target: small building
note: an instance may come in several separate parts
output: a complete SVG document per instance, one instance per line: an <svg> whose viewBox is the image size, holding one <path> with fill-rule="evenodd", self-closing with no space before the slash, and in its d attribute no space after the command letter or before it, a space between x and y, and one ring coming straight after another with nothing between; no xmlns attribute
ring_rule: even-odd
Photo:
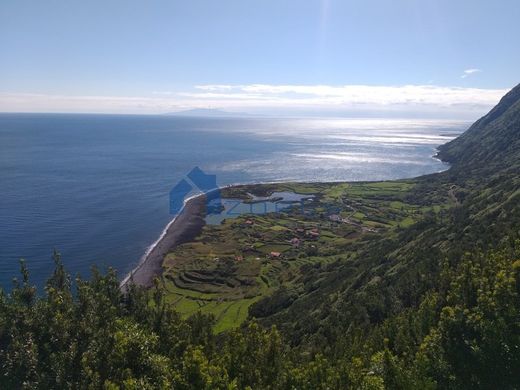
<svg viewBox="0 0 520 390"><path fill-rule="evenodd" d="M243 261L243 256L239 255L236 255L235 257L235 261L240 262L238 261Z"/></svg>
<svg viewBox="0 0 520 390"><path fill-rule="evenodd" d="M337 214L333 214L329 216L329 220L335 222L342 222L342 217Z"/></svg>
<svg viewBox="0 0 520 390"><path fill-rule="evenodd" d="M246 225L251 226L254 224L254 221L250 219L247 219L245 222Z"/></svg>
<svg viewBox="0 0 520 390"><path fill-rule="evenodd" d="M298 237L294 237L294 238L290 240L291 245L295 248L298 248L300 246L301 242L301 241Z"/></svg>
<svg viewBox="0 0 520 390"><path fill-rule="evenodd" d="M307 233L308 236L314 239L316 239L320 237L320 234L318 229L316 228L314 228L308 232Z"/></svg>
<svg viewBox="0 0 520 390"><path fill-rule="evenodd" d="M279 258L281 257L281 253L279 252L274 251L270 252L270 257L273 258Z"/></svg>

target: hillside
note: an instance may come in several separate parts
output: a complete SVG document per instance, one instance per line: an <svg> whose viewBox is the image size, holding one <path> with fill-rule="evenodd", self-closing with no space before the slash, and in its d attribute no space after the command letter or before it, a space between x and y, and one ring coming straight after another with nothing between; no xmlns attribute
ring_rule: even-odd
<svg viewBox="0 0 520 390"><path fill-rule="evenodd" d="M301 295L287 308L277 310L279 296L275 294L257 305L270 314L260 319L265 325L276 324L295 345L313 349L329 348L332 355L344 355L346 350L361 352L366 346L359 338L374 336L405 313L417 313L432 295L443 298L442 307L449 299L442 281L448 269L458 269L468 256L485 257L488 251L505 251L512 262L519 257L520 201L520 86L516 86L488 115L478 121L462 136L440 148L439 158L452 163L452 169L443 173L419 178L407 197L431 204L446 197L453 201L453 206L439 214L431 214L410 228L402 230L397 237L388 237L368 243L355 253L355 259L339 262L335 268L328 266L315 269L306 283L312 290ZM489 366L481 366L481 376L488 375L498 380L491 370L497 370L496 366L488 362ZM518 348L519 335L518 322L510 324L515 346ZM492 380L485 385L474 378L465 378L474 386L491 387ZM459 351L458 359L475 359L475 354ZM464 343L470 344L478 341L461 329L460 337L470 337ZM515 317L520 309L517 294L513 298ZM507 363L501 362L501 375L511 375L512 371L504 372ZM515 352L514 365L509 370L519 366L519 354ZM498 272L492 262L486 272ZM398 349L395 338L389 337L392 347ZM420 337L411 344L420 345ZM251 313L257 312L257 307L253 306ZM460 381L455 387L464 387ZM444 311L437 307L438 315Z"/></svg>
<svg viewBox="0 0 520 390"><path fill-rule="evenodd" d="M293 208L260 216L243 216L214 227L206 226L198 239L174 249L164 260L165 275L149 292L133 285L123 294L113 271L104 276L95 271L91 281L78 281L75 291L56 253L56 270L47 284L44 298L37 298L25 267L10 296L0 293L0 388L223 389L520 389L520 86L516 87L490 112L457 139L440 148L439 156L453 165L448 171L411 180L371 183L292 183L231 187L222 192L227 196L247 199L249 191L261 196L282 190L313 195L300 211ZM302 233L297 246L286 242L298 232Z"/></svg>
<svg viewBox="0 0 520 390"><path fill-rule="evenodd" d="M453 164L449 172L418 178L409 196L429 204L448 196L457 204L447 212L435 216L431 215L412 227L401 232L398 237L370 243L357 254L360 261L329 270L324 269L308 282L320 284L310 295L299 298L289 309L274 313L266 321L288 329L287 333L293 335L302 333L309 337L313 330L305 331L297 330L312 327L316 330L332 321L337 326L337 317L349 313L350 317L338 322L346 329L351 326L352 312L343 306L361 305L363 311L369 311L365 300L380 296L373 305L380 305L384 313L378 314L384 318L396 307L400 310L419 301L419 297L436 283L431 272L437 273L440 259L447 258L455 262L466 251L485 250L496 247L501 243L513 241L518 238L520 221L520 85L503 98L491 112L478 121L463 135L440 148L439 157ZM374 292L374 279L389 289L386 295L380 287ZM333 291L341 302L330 306L329 298ZM334 320L328 313L338 305ZM376 318L370 318L370 313L365 320L378 322ZM396 300L390 304L386 300L392 297ZM295 322L293 318L301 318L303 323ZM316 323L310 320L317 317Z"/></svg>
<svg viewBox="0 0 520 390"><path fill-rule="evenodd" d="M503 169L512 163L517 165L520 142L520 84L505 95L495 107L486 115L473 124L467 131L453 141L439 147L438 157L445 161L452 163L454 170L488 166L494 166L494 169Z"/></svg>

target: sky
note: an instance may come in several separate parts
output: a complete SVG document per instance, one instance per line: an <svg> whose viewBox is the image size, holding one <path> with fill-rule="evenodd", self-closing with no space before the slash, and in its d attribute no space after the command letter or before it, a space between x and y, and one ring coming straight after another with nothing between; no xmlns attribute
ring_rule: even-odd
<svg viewBox="0 0 520 390"><path fill-rule="evenodd" d="M414 116L473 119L485 113L509 89L520 82L520 46L518 42L518 22L520 18L520 1L516 0L222 0L182 0L0 0L0 112L77 112L159 114L198 108L278 115L349 116Z"/></svg>

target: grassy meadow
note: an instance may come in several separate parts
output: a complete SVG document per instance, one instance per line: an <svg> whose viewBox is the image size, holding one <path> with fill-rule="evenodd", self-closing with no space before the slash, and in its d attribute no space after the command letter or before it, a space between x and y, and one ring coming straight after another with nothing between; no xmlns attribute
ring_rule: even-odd
<svg viewBox="0 0 520 390"><path fill-rule="evenodd" d="M216 319L215 331L219 332L239 325L247 318L249 306L283 286L289 295L297 296L303 288L306 276L314 266L356 258L358 250L368 240L395 234L398 230L412 225L428 213L437 213L444 208L450 207L449 199L438 199L436 203L425 204L411 193L415 185L413 180L359 183L290 183L236 186L224 189L222 196L247 201L252 193L257 196L268 196L276 191L287 191L314 196L279 213L244 215L224 220L220 225L206 225L200 235L194 240L177 247L166 256L163 264L164 270L162 282L168 299L182 315L188 316L197 312L212 313Z"/></svg>

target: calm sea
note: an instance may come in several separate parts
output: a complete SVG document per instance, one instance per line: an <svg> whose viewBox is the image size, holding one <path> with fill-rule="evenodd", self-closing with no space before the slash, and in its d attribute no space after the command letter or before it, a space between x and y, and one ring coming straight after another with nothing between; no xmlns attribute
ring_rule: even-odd
<svg viewBox="0 0 520 390"><path fill-rule="evenodd" d="M30 268L32 282L41 287L53 268L51 255L54 247L60 251L67 268L74 275L89 276L91 265L116 268L121 277L135 266L146 249L157 237L170 219L168 199L169 191L194 165L217 175L219 185L237 183L271 181L349 181L406 178L444 170L447 166L432 158L437 146L448 141L465 129L468 124L455 121L356 119L238 119L149 116L0 114L0 286L10 290L13 277L18 276L20 258L25 258Z"/></svg>

